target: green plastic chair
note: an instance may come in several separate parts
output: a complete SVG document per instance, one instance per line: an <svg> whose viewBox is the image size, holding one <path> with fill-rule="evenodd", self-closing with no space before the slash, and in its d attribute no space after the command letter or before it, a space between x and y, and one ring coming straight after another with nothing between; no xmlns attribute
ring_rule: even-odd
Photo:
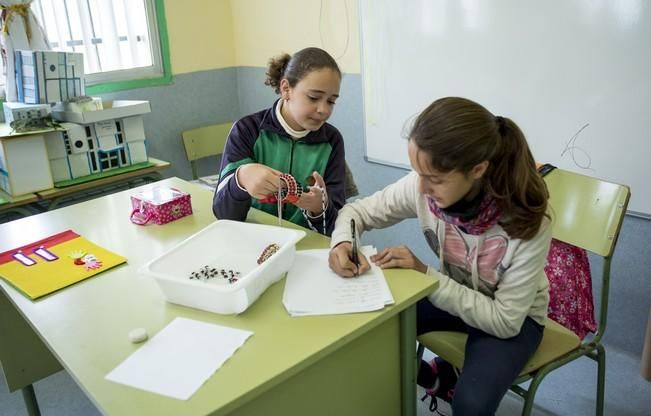
<svg viewBox="0 0 651 416"><path fill-rule="evenodd" d="M351 170L350 170L349 166L346 161L345 168L345 189L344 191L345 195L345 199L348 200L348 199L359 195L359 191Z"/></svg>
<svg viewBox="0 0 651 416"><path fill-rule="evenodd" d="M193 180L199 180L196 161L203 158L222 154L226 144L227 139L232 123L226 123L218 124L187 130L182 132L182 138L187 158L191 165Z"/></svg>
<svg viewBox="0 0 651 416"><path fill-rule="evenodd" d="M611 261L630 196L630 190L628 186L613 183L559 169L555 169L544 177L550 194L549 202L552 208L554 238L587 250L601 257L603 261L602 287L599 299L600 312L597 330L593 336L588 336L582 343L577 335L551 319L547 319L541 344L510 389L525 399L522 415L531 415L535 394L544 377L552 371L582 356L586 356L597 362L597 390L596 415L603 415L605 375L605 350L601 341L606 327L608 303ZM438 331L424 334L418 337L418 363L426 348L458 368L463 368L466 333ZM520 385L531 379L528 390Z"/></svg>

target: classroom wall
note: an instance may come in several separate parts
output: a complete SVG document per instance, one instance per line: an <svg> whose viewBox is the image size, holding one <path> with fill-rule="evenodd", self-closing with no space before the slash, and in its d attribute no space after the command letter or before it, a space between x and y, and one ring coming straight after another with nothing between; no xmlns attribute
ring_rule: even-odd
<svg viewBox="0 0 651 416"><path fill-rule="evenodd" d="M235 60L238 66L252 66L257 67L266 66L268 59L282 52L291 53L307 46L318 46L328 51L338 62L342 71L348 73L360 73L358 14L357 0L233 0L232 4L235 50Z"/></svg>
<svg viewBox="0 0 651 416"><path fill-rule="evenodd" d="M283 51L290 52L311 45L324 47L337 57L344 73L341 92L331 123L340 129L345 139L347 159L362 195L367 195L402 177L407 171L364 161L363 111L357 0L273 0L191 1L165 0L174 78L172 85L139 89L104 95L107 99L149 99L153 112L144 118L151 156L173 162L166 175L190 179L191 173L181 143L181 130L231 120L271 105L275 97L274 92L263 84L266 63L269 57ZM625 353L637 357L641 355L646 320L651 303L651 243L651 221L627 216L613 264L609 318L606 343ZM363 242L381 247L397 244L406 244L424 261L437 264L425 244L415 221L407 221L389 230L372 231L364 235ZM218 159L200 165L201 174L215 173L218 168ZM595 286L599 291L599 266L594 264ZM207 33L200 43L193 41L194 35ZM348 48L344 48L344 33L349 33Z"/></svg>
<svg viewBox="0 0 651 416"><path fill-rule="evenodd" d="M201 0L164 0L169 40L171 68L174 75L236 66L233 24L233 17L231 9L231 0L213 0L209 1ZM202 40L196 42L197 37Z"/></svg>

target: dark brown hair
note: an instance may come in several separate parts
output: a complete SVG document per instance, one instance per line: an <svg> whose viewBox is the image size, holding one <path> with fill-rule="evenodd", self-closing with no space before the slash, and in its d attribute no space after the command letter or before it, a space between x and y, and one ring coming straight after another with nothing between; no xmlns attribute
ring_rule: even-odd
<svg viewBox="0 0 651 416"><path fill-rule="evenodd" d="M435 101L417 117L411 130L409 137L419 148L430 156L432 167L439 172L457 171L467 175L475 165L488 160L489 165L482 179L485 191L495 198L502 213L500 223L510 237L528 240L536 236L547 210L548 193L544 182L536 170L535 162L524 135L518 126L508 118L495 116L482 106L470 100L457 97L447 97Z"/></svg>
<svg viewBox="0 0 651 416"><path fill-rule="evenodd" d="M313 47L308 47L297 52L292 56L285 53L270 59L266 76L265 84L273 87L276 93L280 93L280 83L282 79L287 79L292 88L311 71L327 68L334 70L341 76L341 72L335 60L325 51L319 48Z"/></svg>

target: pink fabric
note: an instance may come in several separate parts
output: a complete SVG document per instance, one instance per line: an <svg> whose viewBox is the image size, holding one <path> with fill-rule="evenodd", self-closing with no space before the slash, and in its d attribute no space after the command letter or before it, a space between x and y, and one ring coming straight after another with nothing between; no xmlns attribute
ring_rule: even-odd
<svg viewBox="0 0 651 416"><path fill-rule="evenodd" d="M590 332L595 332L596 328L593 300L590 267L587 252L582 249L552 238L550 249L547 258L547 263L544 269L550 284L550 301L548 311L548 316L560 324L573 331L582 339Z"/></svg>
<svg viewBox="0 0 651 416"><path fill-rule="evenodd" d="M485 239L479 250L477 258L479 278L495 286L499 280L498 271L508 247L508 241L503 235L495 235ZM446 235L444 246L445 260L449 263L471 272L474 259L476 253L477 247L469 249L465 241L459 233L458 229L450 224L446 224Z"/></svg>
<svg viewBox="0 0 651 416"><path fill-rule="evenodd" d="M461 218L449 215L439 208L431 197L427 196L426 199L430 212L437 217L449 224L463 227L468 234L473 235L480 235L495 225L499 220L501 213L494 198L486 194L480 203L479 214L475 217L469 220L465 221Z"/></svg>

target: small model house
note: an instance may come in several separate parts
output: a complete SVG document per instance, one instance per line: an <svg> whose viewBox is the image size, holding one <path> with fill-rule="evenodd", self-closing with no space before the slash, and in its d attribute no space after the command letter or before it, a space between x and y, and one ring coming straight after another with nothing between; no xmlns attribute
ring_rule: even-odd
<svg viewBox="0 0 651 416"><path fill-rule="evenodd" d="M55 118L64 121L60 124L66 130L50 132L45 135L45 139L53 181L58 182L104 172L148 161L142 114L150 112L149 101L116 101L104 102L104 110L89 111L80 113L54 110L52 113Z"/></svg>
<svg viewBox="0 0 651 416"><path fill-rule="evenodd" d="M102 103L101 99L85 97L83 54L66 52L17 50L15 69L17 91L20 103L4 103L5 123L0 130L0 188L15 196L49 189L63 182L91 175L100 174L148 162L146 143L142 115L151 112L149 101L110 101ZM60 129L45 122L42 129L21 131L14 128L24 122L43 120L50 115L64 127Z"/></svg>

